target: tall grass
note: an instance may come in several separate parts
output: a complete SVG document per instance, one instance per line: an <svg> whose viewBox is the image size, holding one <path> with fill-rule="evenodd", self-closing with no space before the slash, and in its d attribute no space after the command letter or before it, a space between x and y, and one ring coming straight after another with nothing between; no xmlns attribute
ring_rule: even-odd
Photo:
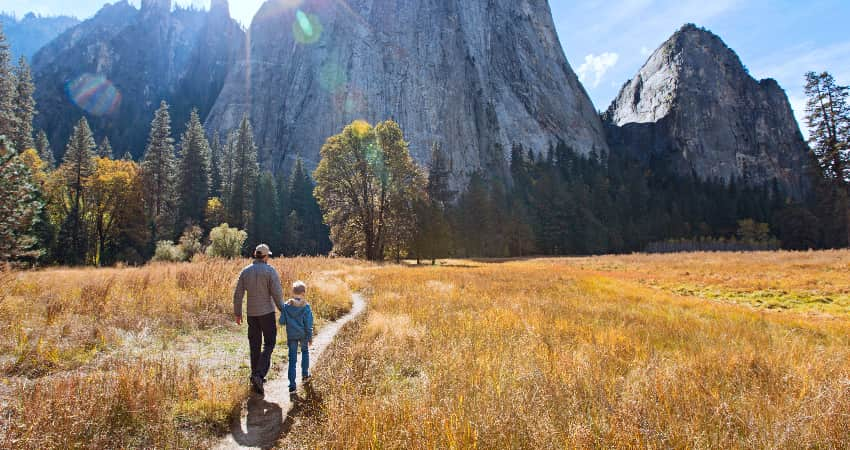
<svg viewBox="0 0 850 450"><path fill-rule="evenodd" d="M352 448L845 448L850 439L850 316L825 316L799 312L781 313L698 298L654 287L639 280L651 272L645 266L663 267L658 257L626 257L595 260L545 260L486 265L468 268L384 268L374 270L369 319L330 352L315 375L314 386L322 402L310 410L313 416L281 442L283 447ZM751 264L746 273L767 273L804 285L807 276L844 263L848 252L823 254L801 255L716 255L709 258L720 282L747 283L739 271ZM679 258L674 269L699 273L706 269L701 257ZM765 279L753 276L750 284L763 283Z"/></svg>
<svg viewBox="0 0 850 450"><path fill-rule="evenodd" d="M191 264L154 264L141 268L91 269L54 269L38 272L0 273L2 293L0 308L0 367L3 384L11 387L5 392L0 389L0 404L8 403L9 420L0 419L6 431L0 438L1 448L133 447L176 448L197 447L225 429L232 413L246 395L247 347L244 327L235 326L232 315L232 291L238 271L249 262L199 258ZM318 258L291 258L272 261L281 274L285 289L298 278L306 281L311 288L309 292L320 325L350 309L351 299L344 280L355 278L362 264L351 260Z"/></svg>

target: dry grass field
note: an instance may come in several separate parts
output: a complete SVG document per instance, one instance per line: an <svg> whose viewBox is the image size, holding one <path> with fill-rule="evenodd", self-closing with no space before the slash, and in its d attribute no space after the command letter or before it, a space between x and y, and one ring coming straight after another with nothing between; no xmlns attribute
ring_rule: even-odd
<svg viewBox="0 0 850 450"><path fill-rule="evenodd" d="M497 263L455 262L447 267L385 267L372 270L370 314L333 348L316 374L313 395L306 400L299 425L279 443L281 447L304 448L847 448L850 443L850 320L847 297L850 287L850 252L704 254L536 260Z"/></svg>
<svg viewBox="0 0 850 450"><path fill-rule="evenodd" d="M142 268L98 269L58 269L0 275L0 448L199 448L226 428L233 413L247 395L247 341L244 330L232 322L232 289L237 273L248 261L201 260L188 264L155 264ZM311 286L310 296L317 316L317 326L344 314L352 305L347 283L361 264L355 261L318 258L274 260L286 287L296 279L305 279ZM283 350L275 353L276 365L286 361Z"/></svg>
<svg viewBox="0 0 850 450"><path fill-rule="evenodd" d="M287 283L296 278L307 279L320 322L336 318L350 307L350 292L359 290L369 297L369 312L358 323L345 329L317 367L306 399L297 404L295 425L278 443L287 448L848 448L850 431L850 252L621 256L489 262L451 261L439 266L372 266L350 260L288 259L274 262ZM143 268L55 270L0 275L0 448L201 448L209 445L247 395L247 348L244 331L230 322L230 288L244 261L201 260L191 264L156 264ZM286 353L278 350L274 362L281 369Z"/></svg>

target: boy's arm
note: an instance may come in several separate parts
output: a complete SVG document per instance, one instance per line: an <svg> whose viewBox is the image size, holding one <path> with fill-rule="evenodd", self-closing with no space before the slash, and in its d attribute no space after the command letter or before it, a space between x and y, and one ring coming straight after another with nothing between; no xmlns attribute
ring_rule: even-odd
<svg viewBox="0 0 850 450"><path fill-rule="evenodd" d="M287 303L282 303L281 306L281 315L279 320L279 324L282 326L286 326L287 322L287 318L286 309L288 305Z"/></svg>
<svg viewBox="0 0 850 450"><path fill-rule="evenodd" d="M305 322L305 328L307 336L308 342L312 344L313 338L313 314L310 305L307 305L306 308L307 308Z"/></svg>

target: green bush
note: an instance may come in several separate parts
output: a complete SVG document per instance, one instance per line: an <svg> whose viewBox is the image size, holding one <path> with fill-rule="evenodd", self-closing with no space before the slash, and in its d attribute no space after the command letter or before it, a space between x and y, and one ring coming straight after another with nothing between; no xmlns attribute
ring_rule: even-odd
<svg viewBox="0 0 850 450"><path fill-rule="evenodd" d="M176 245L170 241L159 241L156 245L155 256L154 254L153 261L169 262L180 262L186 260L186 255L183 251L180 246Z"/></svg>
<svg viewBox="0 0 850 450"><path fill-rule="evenodd" d="M203 252L203 247L202 242L203 236L203 232L201 228L197 226L193 226L187 228L179 240L179 246L186 260L191 260L195 255Z"/></svg>
<svg viewBox="0 0 850 450"><path fill-rule="evenodd" d="M210 244L206 252L208 256L226 258L237 258L241 256L243 247L247 238L247 232L234 228L225 223L211 230L210 235Z"/></svg>

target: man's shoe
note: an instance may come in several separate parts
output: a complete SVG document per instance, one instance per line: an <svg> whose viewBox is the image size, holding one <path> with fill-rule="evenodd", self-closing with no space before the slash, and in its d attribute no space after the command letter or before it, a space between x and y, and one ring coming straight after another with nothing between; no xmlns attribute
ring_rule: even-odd
<svg viewBox="0 0 850 450"><path fill-rule="evenodd" d="M264 395L263 379L261 377L257 376L252 376L251 379L251 383L253 388L256 393L260 395Z"/></svg>

